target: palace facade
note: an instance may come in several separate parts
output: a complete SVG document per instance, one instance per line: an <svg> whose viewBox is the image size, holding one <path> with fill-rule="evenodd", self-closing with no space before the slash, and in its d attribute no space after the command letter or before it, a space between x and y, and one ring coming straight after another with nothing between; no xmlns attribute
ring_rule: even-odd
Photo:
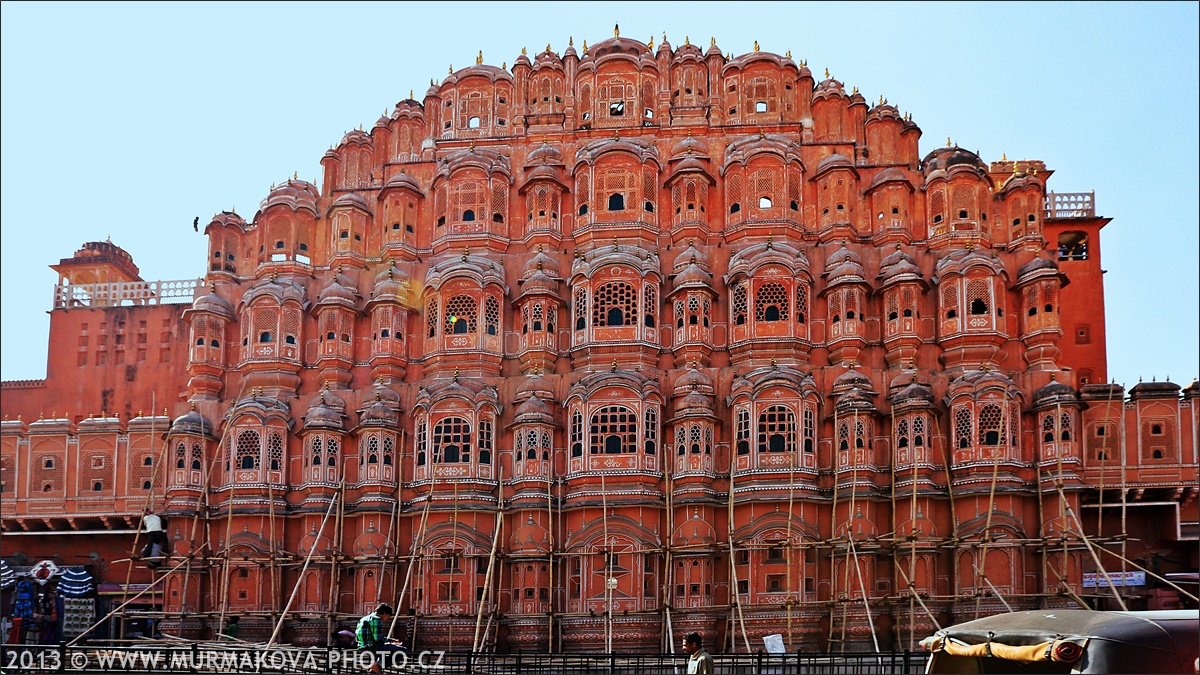
<svg viewBox="0 0 1200 675"><path fill-rule="evenodd" d="M1197 570L1197 384L1141 383L1128 390L1107 382L1100 218L1090 193L1053 193L1043 161L988 161L951 142L922 155L912 118L786 56L617 37L590 46L519 56L510 69L477 63L400 102L368 130L350 131L321 159L322 185L291 178L274 187L251 219L223 210L207 223L202 279L145 282L129 254L110 242L91 242L58 264L46 380L3 383L2 554L13 564L86 565L101 585L160 580L137 607L174 634L210 636L222 617L241 616L241 638L266 640L285 611L284 640L317 645L383 600L399 607L398 634L424 648L657 652L694 630L717 650L757 650L775 632L794 650L904 648L941 626L1012 607L1171 607L1180 597L1154 575ZM175 558L156 573L128 561L145 506L166 514ZM1095 576L1146 569L1145 584L1109 589Z"/></svg>

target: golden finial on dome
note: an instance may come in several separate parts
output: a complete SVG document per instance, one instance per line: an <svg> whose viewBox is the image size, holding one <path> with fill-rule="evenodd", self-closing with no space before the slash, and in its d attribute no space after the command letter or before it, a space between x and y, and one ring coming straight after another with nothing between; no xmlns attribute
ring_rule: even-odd
<svg viewBox="0 0 1200 675"><path fill-rule="evenodd" d="M462 260L465 261L467 260L469 252L469 246L464 246L464 248L462 256Z"/></svg>
<svg viewBox="0 0 1200 675"><path fill-rule="evenodd" d="M617 360L615 359L614 359L611 364L611 372L616 372L618 368Z"/></svg>
<svg viewBox="0 0 1200 675"><path fill-rule="evenodd" d="M571 47L573 47L573 36L569 36L568 46Z"/></svg>
<svg viewBox="0 0 1200 675"><path fill-rule="evenodd" d="M791 59L792 57L792 53L790 49L786 51L786 58Z"/></svg>
<svg viewBox="0 0 1200 675"><path fill-rule="evenodd" d="M588 47L586 39L584 39L582 47L582 52L585 57L588 53Z"/></svg>
<svg viewBox="0 0 1200 675"><path fill-rule="evenodd" d="M685 35L685 46L690 46L690 36Z"/></svg>
<svg viewBox="0 0 1200 675"><path fill-rule="evenodd" d="M477 65L481 65L483 62L482 50L479 50L477 55L476 62Z"/></svg>
<svg viewBox="0 0 1200 675"><path fill-rule="evenodd" d="M667 41L667 35L665 31L662 34L662 42L665 44Z"/></svg>
<svg viewBox="0 0 1200 675"><path fill-rule="evenodd" d="M754 42L753 49L754 52L758 52L760 51L760 47L759 43L756 39Z"/></svg>
<svg viewBox="0 0 1200 675"><path fill-rule="evenodd" d="M410 89L408 97L410 100L414 98L414 91L411 89Z"/></svg>
<svg viewBox="0 0 1200 675"><path fill-rule="evenodd" d="M457 383L459 376L459 370L457 366L454 371L453 380Z"/></svg>
<svg viewBox="0 0 1200 675"><path fill-rule="evenodd" d="M470 141L468 149L470 153L474 153L475 149L475 145L474 141Z"/></svg>
<svg viewBox="0 0 1200 675"><path fill-rule="evenodd" d="M712 47L716 46L715 37L710 37L710 47Z"/></svg>
<svg viewBox="0 0 1200 675"><path fill-rule="evenodd" d="M767 250L771 250L773 247L772 239L772 235L768 235L767 243L766 246Z"/></svg>
<svg viewBox="0 0 1200 675"><path fill-rule="evenodd" d="M619 250L618 238L614 235L613 242L614 250Z"/></svg>
<svg viewBox="0 0 1200 675"><path fill-rule="evenodd" d="M448 74L453 74L453 68L452 64L448 66Z"/></svg>
<svg viewBox="0 0 1200 675"><path fill-rule="evenodd" d="M854 86L852 89L852 95L857 95L859 92L859 90L857 86Z"/></svg>
<svg viewBox="0 0 1200 675"><path fill-rule="evenodd" d="M527 51L525 47L522 47L521 54L523 55L527 55Z"/></svg>
<svg viewBox="0 0 1200 675"><path fill-rule="evenodd" d="M882 94L881 96L880 94L879 100L877 105L883 105L884 101Z"/></svg>
<svg viewBox="0 0 1200 675"><path fill-rule="evenodd" d="M545 54L550 54L552 50L551 49L551 44L547 43L545 50Z"/></svg>
<svg viewBox="0 0 1200 675"><path fill-rule="evenodd" d="M502 70L507 70L507 63L508 62L504 61L502 63Z"/></svg>
<svg viewBox="0 0 1200 675"><path fill-rule="evenodd" d="M294 171L293 178L293 180L298 180L298 172ZM361 129L361 124L360 126L360 131Z"/></svg>
<svg viewBox="0 0 1200 675"><path fill-rule="evenodd" d="M614 24L614 37L619 37L620 35L619 28L619 24Z"/></svg>
<svg viewBox="0 0 1200 675"><path fill-rule="evenodd" d="M824 72L824 75L826 79L829 79L830 78L830 74L828 68L826 68Z"/></svg>
<svg viewBox="0 0 1200 675"><path fill-rule="evenodd" d="M1003 162L1007 162L1007 158L1006 153L1002 153L1002 157L1001 161Z"/></svg>
<svg viewBox="0 0 1200 675"><path fill-rule="evenodd" d="M654 47L654 38L652 35L649 39L648 44L647 42L648 49L653 49Z"/></svg>
<svg viewBox="0 0 1200 675"><path fill-rule="evenodd" d="M985 373L990 373L991 368L990 364L981 364L981 370Z"/></svg>
<svg viewBox="0 0 1200 675"><path fill-rule="evenodd" d="M946 147L952 147L952 145L953 145L950 137L948 136L947 138Z"/></svg>

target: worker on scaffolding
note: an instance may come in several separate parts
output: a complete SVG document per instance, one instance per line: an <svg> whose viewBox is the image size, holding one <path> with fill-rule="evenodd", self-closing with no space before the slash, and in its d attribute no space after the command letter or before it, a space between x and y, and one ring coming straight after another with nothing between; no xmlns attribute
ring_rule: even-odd
<svg viewBox="0 0 1200 675"><path fill-rule="evenodd" d="M398 652L407 653L406 649L401 642L388 638L383 627L383 622L390 622L394 614L392 607L388 604L384 603L378 606L375 611L366 615L359 620L356 631L357 645L359 650L376 652L376 657L371 664L370 673L383 673L383 664L386 659L385 654L393 654Z"/></svg>
<svg viewBox="0 0 1200 675"><path fill-rule="evenodd" d="M147 567L158 568L163 561L165 556L170 556L169 543L165 531L165 521L151 508L147 508L142 518L142 528L147 536L147 542L142 551L142 558L146 560Z"/></svg>

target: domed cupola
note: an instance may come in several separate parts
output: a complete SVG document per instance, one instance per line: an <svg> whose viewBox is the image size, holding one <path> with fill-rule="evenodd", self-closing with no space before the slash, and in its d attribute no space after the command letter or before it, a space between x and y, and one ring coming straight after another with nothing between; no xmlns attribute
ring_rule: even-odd
<svg viewBox="0 0 1200 675"><path fill-rule="evenodd" d="M1049 383L1034 392L1032 399L1034 409L1038 409L1058 405L1077 405L1079 401L1076 390L1070 386L1052 379Z"/></svg>
<svg viewBox="0 0 1200 675"><path fill-rule="evenodd" d="M879 278L881 287L885 287L904 281L913 281L920 282L923 286L927 286L914 258L902 250L898 244L896 250L881 261Z"/></svg>
<svg viewBox="0 0 1200 675"><path fill-rule="evenodd" d="M695 391L705 395L711 396L715 394L715 390L712 378L701 370L696 367L695 363L686 372L676 380L673 389L673 394L678 397Z"/></svg>
<svg viewBox="0 0 1200 675"><path fill-rule="evenodd" d="M531 511L525 523L515 529L510 541L510 552L515 555L533 555L544 554L550 551L548 530L535 522Z"/></svg>
<svg viewBox="0 0 1200 675"><path fill-rule="evenodd" d="M399 413L391 408L379 399L375 399L366 406L360 413L360 427L375 427L396 428L399 424Z"/></svg>
<svg viewBox="0 0 1200 675"><path fill-rule="evenodd" d="M832 286L844 283L866 283L866 274L862 264L862 257L845 243L843 246L833 253L826 262L824 275L827 280L827 286Z"/></svg>
<svg viewBox="0 0 1200 675"><path fill-rule="evenodd" d="M357 302L358 298L357 287L353 279L342 273L340 266L338 272L331 276L328 283L318 296L317 306L324 306L337 305L353 310L357 310Z"/></svg>
<svg viewBox="0 0 1200 675"><path fill-rule="evenodd" d="M553 408L535 394L517 406L514 416L514 424L539 423L554 424Z"/></svg>
<svg viewBox="0 0 1200 675"><path fill-rule="evenodd" d="M556 401L553 389L549 383L538 374L527 375L518 386L515 393L515 400L519 402L532 397L536 397L543 401Z"/></svg>
<svg viewBox="0 0 1200 675"><path fill-rule="evenodd" d="M216 293L215 284L211 284L208 293L195 300L192 307L192 311L199 313L205 313L215 315L227 320L231 320L236 316L233 307Z"/></svg>
<svg viewBox="0 0 1200 675"><path fill-rule="evenodd" d="M325 430L344 431L345 402L333 392L323 389L311 401L303 418L304 422L303 430Z"/></svg>
<svg viewBox="0 0 1200 675"><path fill-rule="evenodd" d="M173 420L169 430L170 435L181 435L200 436L208 439L215 440L212 424L193 407L189 412Z"/></svg>
<svg viewBox="0 0 1200 675"><path fill-rule="evenodd" d="M836 396L855 389L875 394L872 382L869 377L852 367L834 380L831 390L831 393Z"/></svg>
<svg viewBox="0 0 1200 675"><path fill-rule="evenodd" d="M374 279L374 286L368 301L368 307L374 303L387 302L400 303L404 302L408 295L407 286L408 280L405 274L394 266L394 264L389 264L389 266L377 274Z"/></svg>
<svg viewBox="0 0 1200 675"><path fill-rule="evenodd" d="M283 205L293 211L307 210L314 218L319 217L317 202L319 195L317 187L307 181L296 179L291 179L273 188L265 199L260 203L260 213L264 213L272 207Z"/></svg>

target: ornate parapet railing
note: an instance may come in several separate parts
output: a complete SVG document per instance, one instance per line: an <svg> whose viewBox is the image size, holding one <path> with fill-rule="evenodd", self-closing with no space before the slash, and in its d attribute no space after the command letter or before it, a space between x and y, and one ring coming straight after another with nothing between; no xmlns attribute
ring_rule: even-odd
<svg viewBox="0 0 1200 675"><path fill-rule="evenodd" d="M1046 195L1044 207L1046 219L1068 219L1091 218L1095 217L1094 191L1085 193L1059 193L1051 192Z"/></svg>
<svg viewBox="0 0 1200 675"><path fill-rule="evenodd" d="M56 285L54 295L54 309L64 309L78 307L105 307L170 304L191 304L194 300L196 291L202 283L202 279L119 282L75 285Z"/></svg>

